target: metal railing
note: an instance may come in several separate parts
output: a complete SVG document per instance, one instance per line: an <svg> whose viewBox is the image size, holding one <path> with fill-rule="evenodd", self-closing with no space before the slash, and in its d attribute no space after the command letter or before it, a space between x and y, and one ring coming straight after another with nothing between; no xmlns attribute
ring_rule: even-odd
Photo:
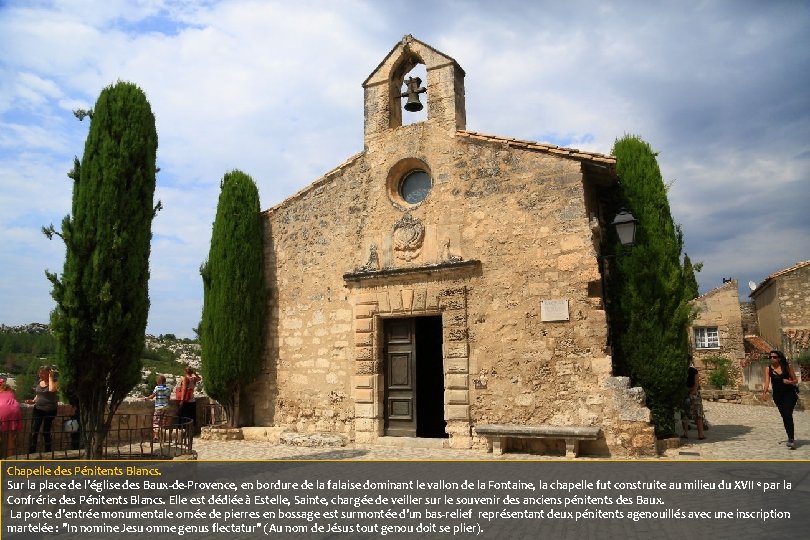
<svg viewBox="0 0 810 540"><path fill-rule="evenodd" d="M206 426L218 426L227 423L228 419L224 408L221 404L213 400L211 400L205 407L203 411L203 417L201 425Z"/></svg>
<svg viewBox="0 0 810 540"><path fill-rule="evenodd" d="M102 448L102 459L130 460L147 459L171 459L179 456L192 454L194 424L190 418L164 415L161 427L152 427L152 415L136 414L115 414ZM0 421L0 455L5 459L83 459L87 456L82 444L82 431L75 423L65 424L76 419L71 416L54 416L48 426L47 420L42 420L36 433L33 432L34 419L26 418L16 423L12 421Z"/></svg>

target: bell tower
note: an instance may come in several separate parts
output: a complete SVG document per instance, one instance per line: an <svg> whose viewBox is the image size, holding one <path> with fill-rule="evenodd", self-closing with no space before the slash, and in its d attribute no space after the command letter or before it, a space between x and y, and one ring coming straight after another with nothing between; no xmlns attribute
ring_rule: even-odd
<svg viewBox="0 0 810 540"><path fill-rule="evenodd" d="M407 74L418 64L424 64L427 74L426 89L409 97L411 105L418 95L427 100L427 123L452 132L466 128L464 85L464 71L455 60L407 34L388 54L380 64L363 83L364 93L365 128L364 133L366 146L372 140L402 126L403 104L403 86Z"/></svg>

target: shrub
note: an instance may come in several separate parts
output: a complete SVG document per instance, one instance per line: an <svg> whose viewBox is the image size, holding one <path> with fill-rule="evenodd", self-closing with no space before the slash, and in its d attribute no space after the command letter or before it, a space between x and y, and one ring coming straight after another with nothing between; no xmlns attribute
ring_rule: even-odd
<svg viewBox="0 0 810 540"><path fill-rule="evenodd" d="M707 378L710 385L717 388L728 386L732 379L730 371L731 361L725 357L713 356L704 358L705 364L710 371Z"/></svg>
<svg viewBox="0 0 810 540"><path fill-rule="evenodd" d="M143 383L144 387L142 391L143 396L147 396L151 394L157 383L156 380L157 374L154 372L150 372L145 378L144 376Z"/></svg>

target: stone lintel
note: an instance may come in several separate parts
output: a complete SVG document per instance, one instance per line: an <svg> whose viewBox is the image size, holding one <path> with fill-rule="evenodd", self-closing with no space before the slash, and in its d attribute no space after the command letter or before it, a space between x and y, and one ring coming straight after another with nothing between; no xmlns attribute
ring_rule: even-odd
<svg viewBox="0 0 810 540"><path fill-rule="evenodd" d="M355 306L355 310L354 314L356 319L371 318L378 308L376 303L374 304L359 304Z"/></svg>
<svg viewBox="0 0 810 540"><path fill-rule="evenodd" d="M481 262L477 260L468 260L466 261L456 261L410 267L386 268L379 270L360 270L343 274L343 278L348 285L362 286L382 282L389 284L400 278L426 277L433 279L446 279L462 277L467 277L481 272Z"/></svg>

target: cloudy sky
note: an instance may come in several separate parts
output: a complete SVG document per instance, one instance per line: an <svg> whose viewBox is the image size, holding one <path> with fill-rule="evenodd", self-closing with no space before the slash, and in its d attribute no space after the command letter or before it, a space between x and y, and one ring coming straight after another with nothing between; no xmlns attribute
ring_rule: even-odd
<svg viewBox="0 0 810 540"><path fill-rule="evenodd" d="M159 138L157 195L164 207L153 223L149 332L192 336L201 312L202 287L198 269L207 254L220 181L225 172L238 167L257 180L263 209L273 206L363 148L363 93L360 85L404 34L411 34L457 60L466 71L467 129L609 153L615 139L629 133L642 136L657 150L675 218L684 228L687 254L706 265L698 277L703 293L721 284L723 276L737 278L744 298L750 281L761 282L768 274L810 258L810 2L681 1L677 2L406 1L142 0L0 0L0 323L46 322L53 305L44 269L62 272L64 245L41 235L41 226L59 222L70 210L71 182L66 176L74 156L81 156L89 122L75 120L71 110L92 107L101 89L121 78L143 87L155 113Z"/></svg>

